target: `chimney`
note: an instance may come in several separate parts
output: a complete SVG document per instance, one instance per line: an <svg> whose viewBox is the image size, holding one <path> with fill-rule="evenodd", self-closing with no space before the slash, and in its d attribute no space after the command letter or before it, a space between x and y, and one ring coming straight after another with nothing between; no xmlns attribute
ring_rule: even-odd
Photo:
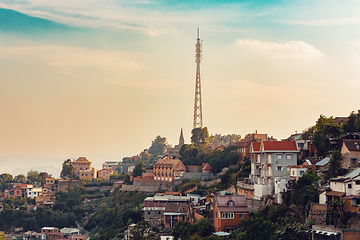
<svg viewBox="0 0 360 240"><path fill-rule="evenodd" d="M256 129L255 134L257 134L257 130Z"/></svg>

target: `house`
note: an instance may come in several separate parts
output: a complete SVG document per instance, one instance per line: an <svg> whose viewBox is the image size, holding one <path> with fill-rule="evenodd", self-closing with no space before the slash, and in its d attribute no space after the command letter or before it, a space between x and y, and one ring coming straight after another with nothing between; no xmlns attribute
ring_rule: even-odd
<svg viewBox="0 0 360 240"><path fill-rule="evenodd" d="M77 234L80 234L80 230L77 228L63 228L59 231L65 236L63 237L73 239L73 236Z"/></svg>
<svg viewBox="0 0 360 240"><path fill-rule="evenodd" d="M271 195L274 190L274 177L280 177L289 176L290 166L297 165L297 157L298 149L295 141L262 141L261 143L253 142L252 141L250 150L251 158L251 172L249 178L250 183L254 185L254 199L260 199L264 196Z"/></svg>
<svg viewBox="0 0 360 240"><path fill-rule="evenodd" d="M72 240L85 240L88 238L84 235L78 234L77 234L73 235L73 236Z"/></svg>
<svg viewBox="0 0 360 240"><path fill-rule="evenodd" d="M116 170L120 167L121 163L120 161L107 161L102 164L102 169L109 169L114 171L118 171Z"/></svg>
<svg viewBox="0 0 360 240"><path fill-rule="evenodd" d="M67 180L59 179L58 182L58 191L66 191L69 186L74 186L72 187L78 186L80 185L80 181L78 180Z"/></svg>
<svg viewBox="0 0 360 240"><path fill-rule="evenodd" d="M44 234L46 234L55 232L59 232L59 229L55 227L44 227L41 229L41 233Z"/></svg>
<svg viewBox="0 0 360 240"><path fill-rule="evenodd" d="M346 175L330 179L330 186L319 193L319 203L324 204L329 203L337 199L339 200L345 198L350 199L353 206L357 206L360 201L356 200L360 198L360 168L357 168L352 171Z"/></svg>
<svg viewBox="0 0 360 240"><path fill-rule="evenodd" d="M75 175L79 177L80 178L87 178L92 179L96 178L96 169L92 167L92 162L91 162L85 157L79 157L78 159L73 162L73 164L75 171Z"/></svg>
<svg viewBox="0 0 360 240"><path fill-rule="evenodd" d="M42 195L43 191L42 187L35 187L32 185L27 185L26 190L26 196L30 198L36 198L41 195Z"/></svg>
<svg viewBox="0 0 360 240"><path fill-rule="evenodd" d="M153 169L154 179L155 181L168 182L173 183L174 179L178 179L182 177L186 171L186 167L185 166L181 161L180 159L173 159L166 155L165 155L157 161L154 165Z"/></svg>
<svg viewBox="0 0 360 240"><path fill-rule="evenodd" d="M52 207L54 205L54 201L51 200L51 196L47 195L43 196L40 196L36 197L36 198L35 202L36 206L48 206Z"/></svg>
<svg viewBox="0 0 360 240"><path fill-rule="evenodd" d="M191 197L187 196L162 195L156 195L153 197L148 197L145 199L143 204L144 220L149 222L155 224L162 218L167 206L170 205L189 205L191 201Z"/></svg>
<svg viewBox="0 0 360 240"><path fill-rule="evenodd" d="M360 153L360 139L344 139L342 140L341 153L342 153L344 158L342 162L342 168L351 169L353 169L359 167Z"/></svg>
<svg viewBox="0 0 360 240"><path fill-rule="evenodd" d="M111 175L115 172L114 171L110 169L105 168L105 169L98 170L97 173L97 178L101 178L105 180L109 180Z"/></svg>
<svg viewBox="0 0 360 240"><path fill-rule="evenodd" d="M20 198L24 196L22 188L19 186L15 186L11 189L7 189L4 191L4 195L5 199L7 197L13 198L20 197Z"/></svg>
<svg viewBox="0 0 360 240"><path fill-rule="evenodd" d="M269 138L267 134L258 134L256 129L255 133L249 134L246 135L244 139L242 139L239 141L235 142L235 146L237 147L237 151L239 155L240 155L242 159L246 158L250 158L250 151L251 143L254 142L260 143L262 141L269 141L273 140L273 137Z"/></svg>
<svg viewBox="0 0 360 240"><path fill-rule="evenodd" d="M219 195L214 197L214 204L213 219L216 232L230 232L233 230L237 229L238 225L241 221L249 216L250 211L247 205L245 196L241 195L227 195L221 196Z"/></svg>
<svg viewBox="0 0 360 240"><path fill-rule="evenodd" d="M321 175L325 172L326 172L330 163L330 159L331 158L327 157L315 163L317 175Z"/></svg>
<svg viewBox="0 0 360 240"><path fill-rule="evenodd" d="M190 219L190 205L188 204L177 204L171 205L169 204L165 206L165 209L163 215L161 219L161 222L165 228L170 229L174 226L179 222L189 221Z"/></svg>

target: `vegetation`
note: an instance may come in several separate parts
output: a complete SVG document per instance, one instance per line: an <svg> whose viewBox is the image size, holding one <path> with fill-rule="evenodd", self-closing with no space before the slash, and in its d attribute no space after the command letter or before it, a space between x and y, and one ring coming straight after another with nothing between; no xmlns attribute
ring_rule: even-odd
<svg viewBox="0 0 360 240"><path fill-rule="evenodd" d="M62 165L62 170L60 174L60 177L63 179L76 179L74 166L73 165L72 161L69 159L68 159L64 161Z"/></svg>
<svg viewBox="0 0 360 240"><path fill-rule="evenodd" d="M314 171L307 173L296 181L294 185L294 189L291 191L283 192L282 195L284 205L289 206L291 205L302 214L306 211L312 202L318 203L318 194L319 178Z"/></svg>
<svg viewBox="0 0 360 240"><path fill-rule="evenodd" d="M256 214L250 213L249 218L245 219L239 224L239 228L230 234L230 239L244 240L247 239L267 240L288 239L306 239L306 234L304 230L304 227L300 224L301 220L299 215L291 211L286 207L278 205L271 205L264 208Z"/></svg>
<svg viewBox="0 0 360 240"><path fill-rule="evenodd" d="M189 222L180 222L173 227L171 234L174 238L175 239L187 240L188 239L209 239L215 230L214 226L211 219L210 219L205 218L200 220L194 224L190 224Z"/></svg>
<svg viewBox="0 0 360 240"><path fill-rule="evenodd" d="M133 177L141 176L143 172L144 174L146 171L146 166L143 161L140 161L135 167L133 171Z"/></svg>
<svg viewBox="0 0 360 240"><path fill-rule="evenodd" d="M141 205L143 201L148 195L144 193L132 192L122 192L117 189L109 197L104 204L101 204L99 209L89 218L85 225L85 229L91 232L91 239L99 240L116 239L122 239L124 231L126 230L129 224L140 222L142 219L142 212Z"/></svg>
<svg viewBox="0 0 360 240"><path fill-rule="evenodd" d="M238 141L241 140L241 136L237 134L230 134L226 135L216 134L210 136L210 144L225 146L229 146L230 144Z"/></svg>

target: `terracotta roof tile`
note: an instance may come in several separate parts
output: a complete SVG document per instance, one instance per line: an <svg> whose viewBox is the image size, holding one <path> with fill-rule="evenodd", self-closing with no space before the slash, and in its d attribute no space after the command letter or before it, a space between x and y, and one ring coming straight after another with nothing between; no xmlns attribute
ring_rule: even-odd
<svg viewBox="0 0 360 240"><path fill-rule="evenodd" d="M263 141L264 151L298 151L297 146L295 141Z"/></svg>

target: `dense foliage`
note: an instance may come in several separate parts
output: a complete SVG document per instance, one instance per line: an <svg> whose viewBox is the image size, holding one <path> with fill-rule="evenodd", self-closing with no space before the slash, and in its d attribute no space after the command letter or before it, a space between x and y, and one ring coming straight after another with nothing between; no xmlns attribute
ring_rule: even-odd
<svg viewBox="0 0 360 240"><path fill-rule="evenodd" d="M208 219L204 218L193 224L188 223L190 222L180 222L173 227L171 234L176 240L179 239L183 240L194 239L208 239L212 234L215 230L214 226L212 222L212 219Z"/></svg>
<svg viewBox="0 0 360 240"><path fill-rule="evenodd" d="M309 206L312 202L318 203L318 190L319 178L314 171L307 173L296 181L294 185L294 189L292 191L282 192L283 203L288 206L293 205L298 210L302 215L306 209L307 211Z"/></svg>
<svg viewBox="0 0 360 240"><path fill-rule="evenodd" d="M85 229L91 232L91 239L97 240L118 239L122 239L124 231L126 230L129 224L136 223L142 220L142 210L140 207L144 200L148 195L144 193L132 192L122 192L117 189L110 197L104 204L100 205L100 207L89 219L85 225Z"/></svg>
<svg viewBox="0 0 360 240"><path fill-rule="evenodd" d="M303 227L300 223L300 218L298 214L291 211L287 208L283 206L277 205L271 205L264 208L256 214L251 213L248 218L243 220L239 225L239 228L230 234L230 239L245 240L249 239L264 240L293 239L296 240L306 239L306 234Z"/></svg>

